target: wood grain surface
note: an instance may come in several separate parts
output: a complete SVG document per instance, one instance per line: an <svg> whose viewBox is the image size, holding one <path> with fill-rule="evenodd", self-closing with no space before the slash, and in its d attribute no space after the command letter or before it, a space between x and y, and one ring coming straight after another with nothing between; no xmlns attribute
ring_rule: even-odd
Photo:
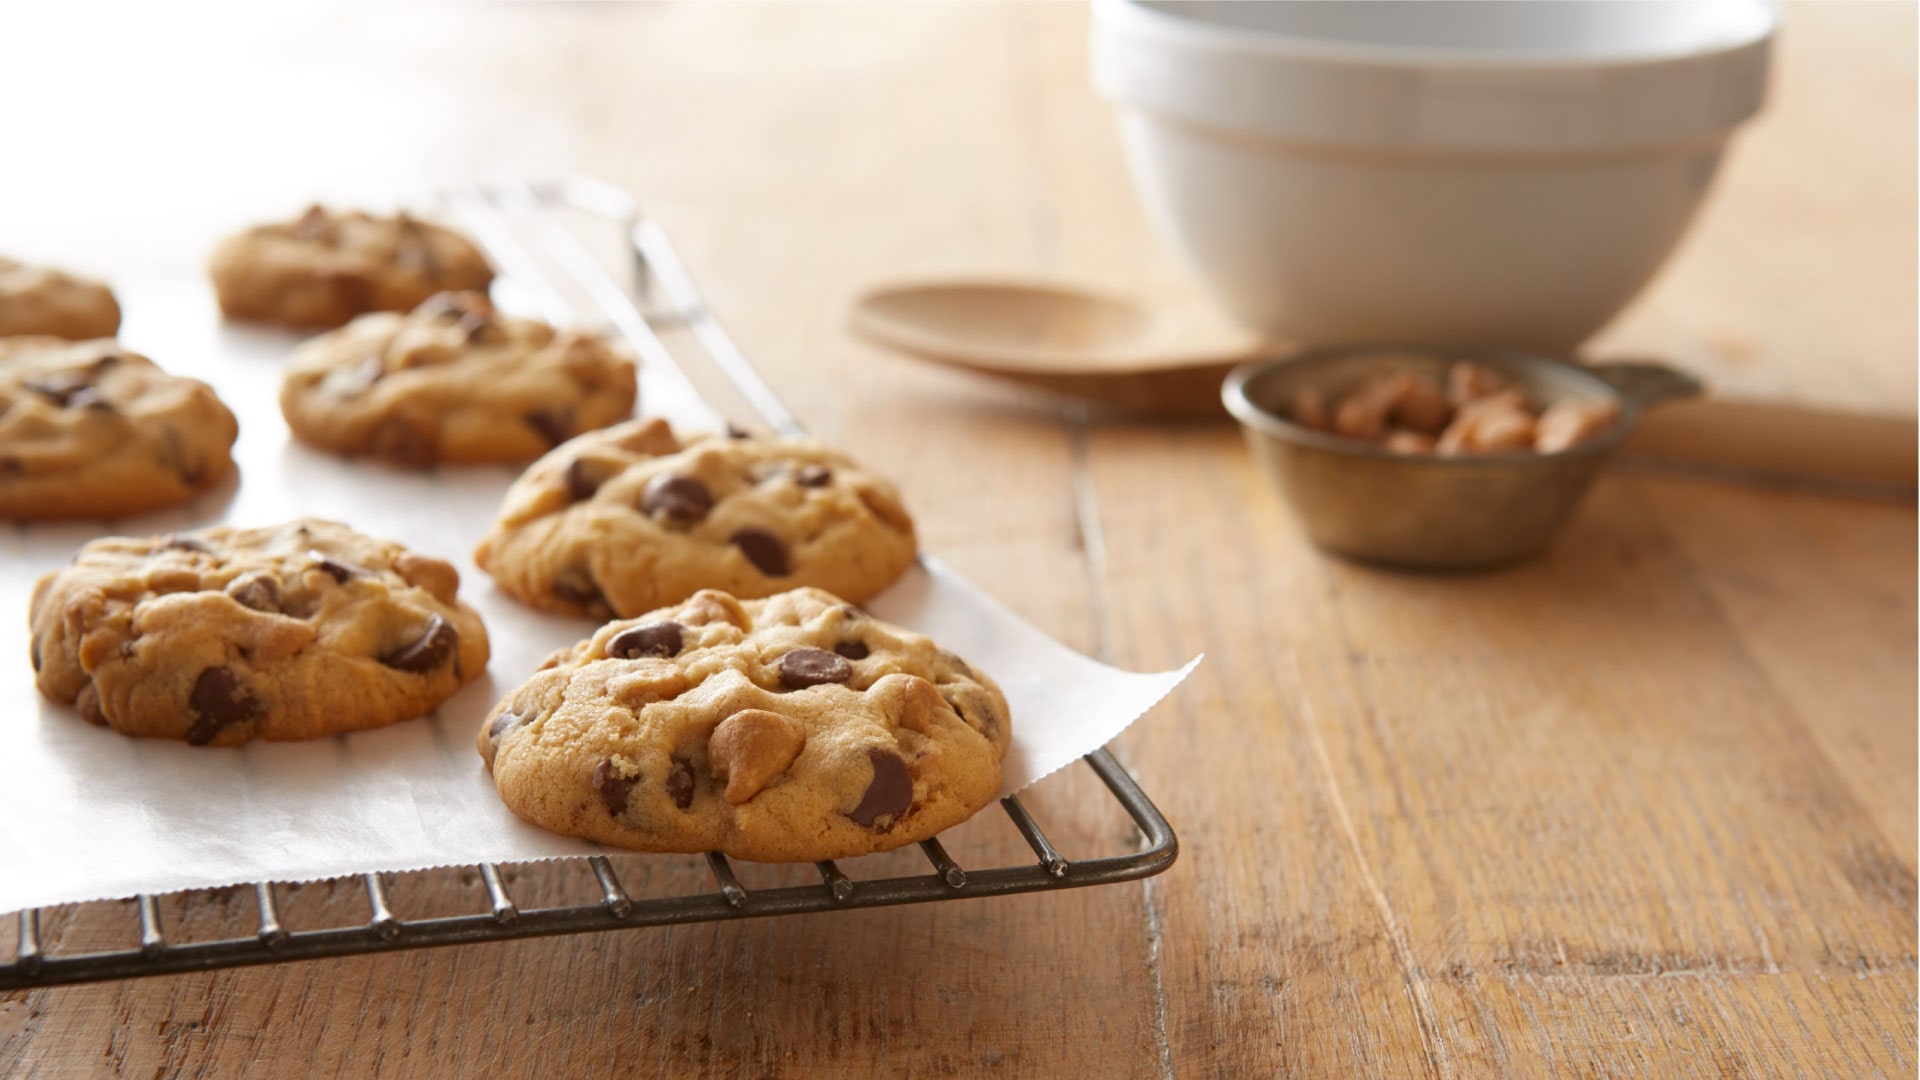
<svg viewBox="0 0 1920 1080"><path fill-rule="evenodd" d="M861 1076L1912 1076L1916 1069L1916 527L1914 507L1627 474L1607 475L1547 558L1495 575L1407 577L1316 554L1225 426L1129 424L888 356L843 333L846 300L881 277L956 272L1054 274L1189 306L1196 295L1141 219L1106 108L1086 89L1085 10L1072 5L797 5L238 10L218 19L138 10L103 44L78 13L12 13L0 36L40 43L0 75L8 99L44 102L11 143L49 148L1 182L0 239L27 254L158 269L196 262L214 234L250 214L478 174L590 171L637 192L676 239L723 319L813 430L899 479L933 550L1063 641L1122 665L1154 668L1209 654L1192 681L1115 745L1181 835L1180 862L1150 882L1053 895L466 947L0 996L0 1076ZM1677 259L1595 350L1672 357L1740 390L1845 407L1913 410L1916 348L1915 8L1904 3L1791 6L1769 114L1737 142L1715 195ZM1128 825L1082 768L1040 783L1029 802L1068 857L1127 843ZM53 952L129 943L130 903L51 912L44 933ZM252 932L250 892L166 900L166 923L185 938ZM483 909L477 877L445 871L393 879L403 916ZM365 918L357 881L283 889L286 921L303 926ZM642 896L707 887L698 859L624 857L619 868ZM592 876L574 863L513 868L523 904L592 897ZM961 864L1024 858L1021 838L995 814L948 838ZM798 880L792 868L745 866L747 886ZM867 876L912 868L901 854L852 864Z"/></svg>

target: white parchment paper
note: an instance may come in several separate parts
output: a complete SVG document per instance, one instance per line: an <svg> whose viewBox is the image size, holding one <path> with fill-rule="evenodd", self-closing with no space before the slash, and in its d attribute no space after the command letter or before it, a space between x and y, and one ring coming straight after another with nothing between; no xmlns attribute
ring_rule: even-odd
<svg viewBox="0 0 1920 1080"><path fill-rule="evenodd" d="M291 442L276 403L280 361L295 338L221 325L209 294L195 281L119 284L127 314L122 340L170 370L208 380L240 418L239 478L187 508L120 521L0 529L0 820L0 910L262 880L293 881L367 872L586 855L603 849L526 825L504 808L474 748L473 736L488 710L551 652L590 633L590 623L531 612L495 590L469 558L515 472L505 468L450 468L423 475L334 459ZM462 573L462 598L480 608L494 649L488 672L429 717L321 741L208 748L123 736L43 699L34 688L27 629L29 594L38 575L66 564L79 544L100 535L144 535L221 523L264 525L303 515L331 518L453 561ZM1109 741L1176 686L1199 660L1173 672L1135 675L1095 662L1051 640L930 557L869 607L875 614L932 636L995 677L1009 697L1015 726L1004 791L1016 791ZM670 402L669 419L692 428L711 428L715 417L657 373L642 374L643 409Z"/></svg>

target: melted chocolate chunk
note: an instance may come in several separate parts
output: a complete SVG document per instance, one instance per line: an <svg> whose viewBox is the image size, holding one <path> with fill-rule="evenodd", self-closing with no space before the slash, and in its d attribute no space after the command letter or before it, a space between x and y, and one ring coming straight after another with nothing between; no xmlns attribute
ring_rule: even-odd
<svg viewBox="0 0 1920 1080"><path fill-rule="evenodd" d="M678 622L664 621L632 627L614 636L607 644L608 655L613 658L636 659L643 657L672 657L679 653L683 644L683 627Z"/></svg>
<svg viewBox="0 0 1920 1080"><path fill-rule="evenodd" d="M689 526L703 520L711 510L713 503L711 492L698 478L661 475L650 480L643 491L639 508L649 516L678 526Z"/></svg>
<svg viewBox="0 0 1920 1080"><path fill-rule="evenodd" d="M864 659L870 655L870 650L863 642L855 641L847 641L836 644L834 650L837 654L849 660L859 660Z"/></svg>
<svg viewBox="0 0 1920 1080"><path fill-rule="evenodd" d="M556 446L571 437L573 425L572 411L564 408L532 410L523 416L523 420L546 440L549 446Z"/></svg>
<svg viewBox="0 0 1920 1080"><path fill-rule="evenodd" d="M728 421L725 431L727 438L737 440L749 438L751 434L746 430Z"/></svg>
<svg viewBox="0 0 1920 1080"><path fill-rule="evenodd" d="M690 763L682 758L674 757L665 784L666 791L677 808L684 810L690 807L694 792L694 776Z"/></svg>
<svg viewBox="0 0 1920 1080"><path fill-rule="evenodd" d="M231 582L226 588L227 595L246 608L267 613L281 613L282 609L279 586L275 579L265 574L257 574Z"/></svg>
<svg viewBox="0 0 1920 1080"><path fill-rule="evenodd" d="M41 669L42 664L41 641L36 636L32 641L30 647L30 657L32 668L37 674Z"/></svg>
<svg viewBox="0 0 1920 1080"><path fill-rule="evenodd" d="M583 567L573 567L556 576L551 589L556 599L582 609L590 616L604 619L612 616L612 607L589 571Z"/></svg>
<svg viewBox="0 0 1920 1080"><path fill-rule="evenodd" d="M619 815L626 810L630 793L637 780L620 777L614 770L612 761L608 759L598 764L592 775L592 785L611 815Z"/></svg>
<svg viewBox="0 0 1920 1080"><path fill-rule="evenodd" d="M790 690L797 690L828 683L846 683L853 675L852 669L845 658L817 648L801 648L789 652L782 656L779 663L780 678L784 687Z"/></svg>
<svg viewBox="0 0 1920 1080"><path fill-rule="evenodd" d="M382 663L393 669L413 673L424 673L440 668L457 649L458 633L442 616L435 614L419 637L410 644L380 658Z"/></svg>
<svg viewBox="0 0 1920 1080"><path fill-rule="evenodd" d="M831 482L832 472L828 467L815 464L811 464L801 468L795 476L796 482L801 486L813 488L825 487Z"/></svg>
<svg viewBox="0 0 1920 1080"><path fill-rule="evenodd" d="M210 667L200 674L190 695L188 705L196 719L187 732L184 740L191 745L204 745L211 742L227 727L252 720L260 713L259 703L231 671L223 667Z"/></svg>
<svg viewBox="0 0 1920 1080"><path fill-rule="evenodd" d="M867 751L873 770L873 777L859 804L848 816L863 826L886 832L911 805L913 790L913 779L904 760L892 752L875 748Z"/></svg>
<svg viewBox="0 0 1920 1080"><path fill-rule="evenodd" d="M212 551L211 547L201 540L191 536L170 534L165 537L161 547L163 549L208 553Z"/></svg>
<svg viewBox="0 0 1920 1080"><path fill-rule="evenodd" d="M731 538L731 542L738 547L750 562L765 575L773 577L787 576L791 571L788 551L784 542L776 535L760 527L749 526L736 531Z"/></svg>

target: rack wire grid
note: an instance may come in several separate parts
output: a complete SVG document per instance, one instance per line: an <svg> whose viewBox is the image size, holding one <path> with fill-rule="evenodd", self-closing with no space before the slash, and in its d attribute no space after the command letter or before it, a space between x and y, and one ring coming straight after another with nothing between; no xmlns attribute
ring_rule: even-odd
<svg viewBox="0 0 1920 1080"><path fill-rule="evenodd" d="M41 908L20 911L16 960L0 966L0 991L542 936L886 906L1087 887L1146 878L1167 870L1177 858L1177 840L1169 824L1131 776L1101 747L1083 758L1139 829L1141 843L1135 851L1071 862L1062 857L1018 797L1002 798L1000 806L1037 856L1032 864L964 870L934 838L919 845L933 871L929 874L854 881L833 862L816 863L819 884L748 891L739 883L725 855L706 853L716 890L687 896L631 898L607 856L587 858L602 893L597 903L525 909L515 903L495 863L477 866L490 905L485 912L410 920L395 916L381 873L362 875L370 917L361 924L294 930L282 923L272 882L252 882L258 910L258 931L253 937L171 942L163 926L156 895L137 895L138 942L136 947L51 956L41 947ZM666 236L621 189L590 178L574 177L553 183L473 185L447 195L496 263L553 320L567 319L573 309L521 236L527 231L653 370L666 376L680 393L698 394L655 328L679 326L691 331L703 354L772 428L793 436L804 430L710 311ZM553 213L566 207L620 226L633 257L634 291L622 286Z"/></svg>

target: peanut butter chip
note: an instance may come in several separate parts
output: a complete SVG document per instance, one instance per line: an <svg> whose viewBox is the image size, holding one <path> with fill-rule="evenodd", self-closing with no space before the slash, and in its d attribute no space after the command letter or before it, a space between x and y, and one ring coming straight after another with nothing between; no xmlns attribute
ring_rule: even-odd
<svg viewBox="0 0 1920 1080"><path fill-rule="evenodd" d="M799 755L805 743L805 737L791 722L777 714L766 710L748 709L733 714L717 726L709 742L709 758L713 778L727 781L723 796L731 804L738 805L748 801L760 792L771 779L785 771Z"/></svg>

